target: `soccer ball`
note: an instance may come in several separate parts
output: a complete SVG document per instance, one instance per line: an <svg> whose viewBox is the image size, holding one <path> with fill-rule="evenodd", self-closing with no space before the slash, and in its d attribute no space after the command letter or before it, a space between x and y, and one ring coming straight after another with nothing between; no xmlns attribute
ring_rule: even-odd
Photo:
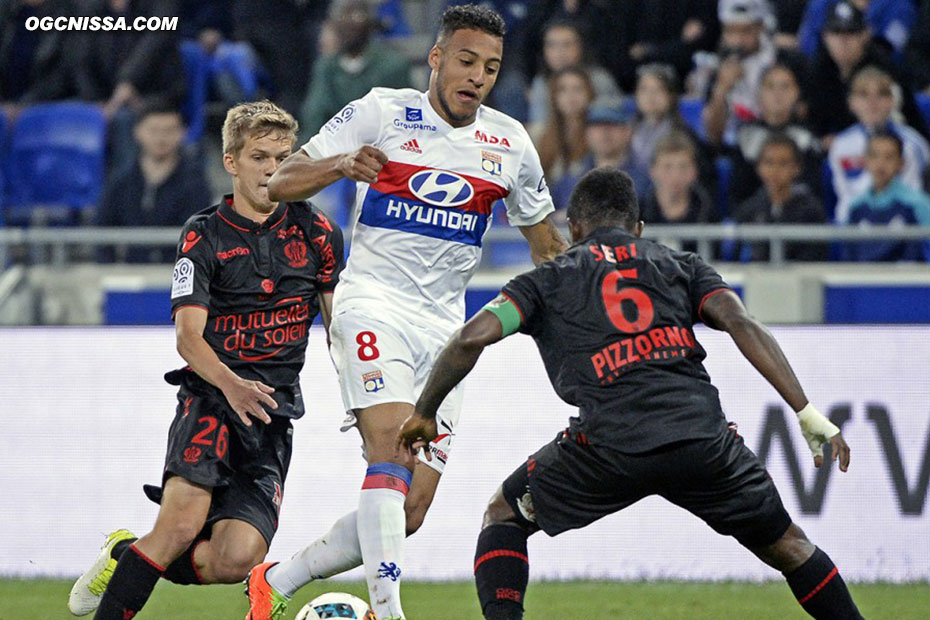
<svg viewBox="0 0 930 620"><path fill-rule="evenodd" d="M342 618L364 620L376 620L375 615L366 602L350 594L341 592L330 592L322 595L312 600L299 610L295 620L337 619Z"/></svg>

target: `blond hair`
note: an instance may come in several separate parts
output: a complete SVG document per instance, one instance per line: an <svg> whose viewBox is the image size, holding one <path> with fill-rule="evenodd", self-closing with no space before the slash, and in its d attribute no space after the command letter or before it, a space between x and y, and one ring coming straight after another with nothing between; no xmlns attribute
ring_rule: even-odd
<svg viewBox="0 0 930 620"><path fill-rule="evenodd" d="M242 103L231 108L227 113L222 130L223 153L237 156L245 144L246 140L250 137L260 138L276 131L282 132L292 143L296 141L299 127L297 122L292 115L268 100Z"/></svg>

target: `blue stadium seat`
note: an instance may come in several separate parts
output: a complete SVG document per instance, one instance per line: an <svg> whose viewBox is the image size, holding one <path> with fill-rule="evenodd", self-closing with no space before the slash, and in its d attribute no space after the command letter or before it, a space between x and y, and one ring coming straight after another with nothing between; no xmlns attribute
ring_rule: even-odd
<svg viewBox="0 0 930 620"><path fill-rule="evenodd" d="M219 77L226 76L234 81L236 89L242 93L238 96L243 100L252 100L256 98L261 83L266 80L255 53L247 42L224 42L219 45L211 62L209 79L213 81Z"/></svg>
<svg viewBox="0 0 930 620"><path fill-rule="evenodd" d="M198 142L204 133L205 127L205 111L209 87L210 60L205 52L196 41L190 40L181 41L180 50L186 75L187 87L187 96L182 108L182 113L188 128L186 140L189 144Z"/></svg>
<svg viewBox="0 0 930 620"><path fill-rule="evenodd" d="M702 139L706 138L702 120L702 113L704 105L703 99L695 98L687 98L679 100L679 111L686 124Z"/></svg>
<svg viewBox="0 0 930 620"><path fill-rule="evenodd" d="M502 268L524 265L532 266L530 254L527 243L523 239L515 241L498 241L491 243L485 242L482 261L483 267ZM492 207L492 226L501 229L511 228L506 214L506 208L502 200L497 200Z"/></svg>
<svg viewBox="0 0 930 620"><path fill-rule="evenodd" d="M916 102L920 110L928 128L930 128L930 93L922 92L915 95Z"/></svg>
<svg viewBox="0 0 930 620"><path fill-rule="evenodd" d="M8 182L5 205L5 218L8 224L34 221L37 207L58 209L64 222L72 223L76 214L83 209L97 204L103 186L106 133L106 121L99 106L85 103L65 102L35 105L23 111L12 128L5 171Z"/></svg>

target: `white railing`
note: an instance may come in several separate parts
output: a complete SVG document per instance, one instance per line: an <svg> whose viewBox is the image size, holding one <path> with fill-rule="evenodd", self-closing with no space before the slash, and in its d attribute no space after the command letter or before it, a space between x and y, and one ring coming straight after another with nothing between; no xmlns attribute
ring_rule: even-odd
<svg viewBox="0 0 930 620"><path fill-rule="evenodd" d="M743 242L767 242L771 245L769 263L778 264L785 262L785 243L796 242L888 241L930 241L930 226L922 227L871 227L823 225L700 224L696 225L647 225L643 237L654 239L696 242L700 255L710 256L713 243L722 241ZM77 228L38 228L0 228L0 265L5 265L14 247L26 248L24 253L34 262L62 265L68 262L68 247L81 247L95 248L128 246L147 247L177 245L181 229L172 227L124 228L81 227ZM485 246L493 253L494 243L523 240L522 235L517 228L494 227L485 236Z"/></svg>

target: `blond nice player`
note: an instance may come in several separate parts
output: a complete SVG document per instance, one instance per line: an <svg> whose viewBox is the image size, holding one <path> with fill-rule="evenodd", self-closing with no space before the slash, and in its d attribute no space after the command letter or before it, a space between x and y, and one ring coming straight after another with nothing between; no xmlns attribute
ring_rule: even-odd
<svg viewBox="0 0 930 620"><path fill-rule="evenodd" d="M342 178L357 181L356 220L350 260L333 297L332 349L350 425L360 430L368 464L357 511L340 519L329 532L287 562L261 564L252 570L248 586L251 620L280 619L289 598L301 585L364 564L372 609L381 620L404 617L399 594L405 536L417 530L431 502L450 451L461 402L461 391L453 391L439 409L440 435L429 447L435 458L418 460L396 451L398 429L413 407L444 341L464 322L464 290L480 261L482 238L490 224L492 203L503 198L510 222L524 233L536 264L556 256L567 245L548 217L553 207L537 154L522 124L481 104L494 85L501 62L504 22L494 11L471 5L452 7L444 13L437 40L428 57L432 71L428 92L377 88L345 107L275 173L268 192L278 200L304 198Z"/></svg>

